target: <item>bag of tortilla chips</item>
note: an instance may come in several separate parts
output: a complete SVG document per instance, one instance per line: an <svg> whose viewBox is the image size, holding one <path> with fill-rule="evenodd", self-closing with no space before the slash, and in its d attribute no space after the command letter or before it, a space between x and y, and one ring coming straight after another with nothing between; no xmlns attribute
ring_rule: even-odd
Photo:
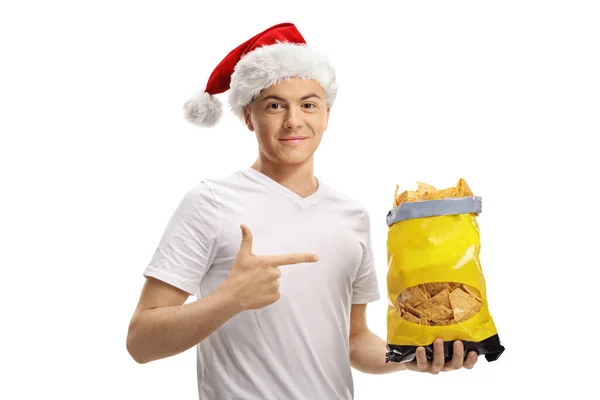
<svg viewBox="0 0 600 400"><path fill-rule="evenodd" d="M387 279L389 302L387 320L387 347L386 362L404 362L414 360L417 347L424 346L428 360L433 360L433 341L438 337L443 339L446 362L452 358L453 340L460 340L464 342L465 356L473 349L490 361L497 360L504 350L489 311L484 278L479 259L480 245L479 227L476 219L482 208L481 197L474 195L462 177L456 187L440 190L430 185L419 182L417 191L405 191L398 196L398 185L394 197L394 206L387 215L388 234L387 247L389 269Z"/></svg>

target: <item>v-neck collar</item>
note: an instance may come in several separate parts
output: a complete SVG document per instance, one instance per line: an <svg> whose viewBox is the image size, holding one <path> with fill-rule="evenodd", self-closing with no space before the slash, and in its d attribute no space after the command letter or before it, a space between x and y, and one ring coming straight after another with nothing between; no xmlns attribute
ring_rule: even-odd
<svg viewBox="0 0 600 400"><path fill-rule="evenodd" d="M249 167L241 171L246 177L258 183L268 187L291 200L304 209L309 207L317 202L324 196L326 189L326 185L321 180L317 178L319 184L317 190L307 197L302 197L293 191L253 168Z"/></svg>

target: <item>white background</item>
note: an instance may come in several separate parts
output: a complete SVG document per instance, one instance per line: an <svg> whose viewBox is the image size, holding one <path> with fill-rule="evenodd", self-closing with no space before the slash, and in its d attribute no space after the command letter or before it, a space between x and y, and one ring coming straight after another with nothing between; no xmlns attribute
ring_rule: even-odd
<svg viewBox="0 0 600 400"><path fill-rule="evenodd" d="M203 131L182 120L181 105L195 92L203 89L213 68L233 48L270 25L293 21L311 45L329 56L337 67L340 89L327 133L316 155L316 176L363 202L370 209L382 300L368 307L368 326L384 339L386 335L386 217L396 184L410 190L418 179L440 187L452 186L462 176L485 203L480 219L482 247L481 259L487 284L491 312L507 352L491 364L481 359L475 369L432 375L407 372L376 376L355 373L356 400L441 396L456 399L559 394L577 398L593 388L597 370L598 288L598 144L594 144L600 131L600 12L596 1L471 1L369 2L340 6L306 0L301 2L106 1L3 2L0 11L0 161L1 325L1 399L197 399L195 350L144 365L135 364L125 349L127 328L143 283L142 274L173 211L187 189L206 177L219 176L250 165L256 157L255 137L228 111L218 127Z"/></svg>

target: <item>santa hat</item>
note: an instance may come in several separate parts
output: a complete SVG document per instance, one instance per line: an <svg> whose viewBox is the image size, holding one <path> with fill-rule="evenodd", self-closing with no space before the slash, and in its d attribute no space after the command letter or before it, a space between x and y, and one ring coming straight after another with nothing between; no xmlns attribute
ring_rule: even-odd
<svg viewBox="0 0 600 400"><path fill-rule="evenodd" d="M203 92L197 93L184 104L184 116L186 120L199 127L212 127L218 123L222 115L222 103L214 96L230 89L229 102L232 112L243 121L243 107L252 102L261 91L271 86L291 78L315 79L322 87L326 95L327 106L331 107L335 100L337 89L334 67L326 57L308 46L300 33L293 23L283 23L274 26L253 37L230 52L213 71Z"/></svg>

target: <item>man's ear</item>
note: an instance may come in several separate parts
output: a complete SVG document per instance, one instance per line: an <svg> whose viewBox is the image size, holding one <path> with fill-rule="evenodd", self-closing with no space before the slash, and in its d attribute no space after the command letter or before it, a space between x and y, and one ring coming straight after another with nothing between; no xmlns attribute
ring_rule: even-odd
<svg viewBox="0 0 600 400"><path fill-rule="evenodd" d="M245 106L243 109L244 119L246 125L250 131L254 131L254 127L252 123L249 108L249 106Z"/></svg>

